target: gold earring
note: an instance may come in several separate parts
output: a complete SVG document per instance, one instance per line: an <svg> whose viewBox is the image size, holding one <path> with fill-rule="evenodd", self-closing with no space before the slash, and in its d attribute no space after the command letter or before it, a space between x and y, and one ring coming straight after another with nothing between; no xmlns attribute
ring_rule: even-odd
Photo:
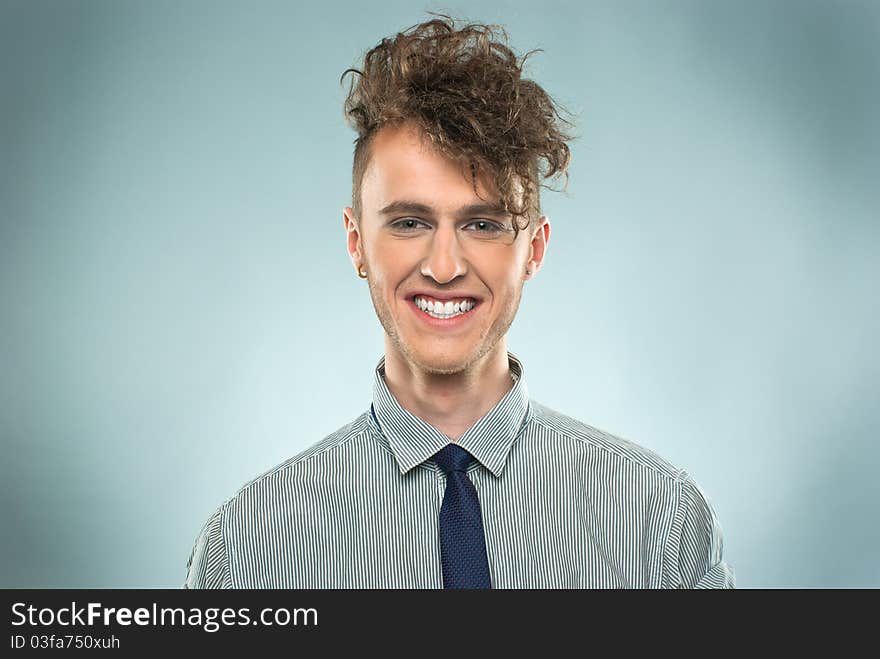
<svg viewBox="0 0 880 659"><path fill-rule="evenodd" d="M526 271L525 271L527 275L530 275L531 274L531 270L528 268L527 267Z"/></svg>
<svg viewBox="0 0 880 659"><path fill-rule="evenodd" d="M358 270L358 276L363 279L366 279L367 277L367 273L362 271L359 265Z"/></svg>

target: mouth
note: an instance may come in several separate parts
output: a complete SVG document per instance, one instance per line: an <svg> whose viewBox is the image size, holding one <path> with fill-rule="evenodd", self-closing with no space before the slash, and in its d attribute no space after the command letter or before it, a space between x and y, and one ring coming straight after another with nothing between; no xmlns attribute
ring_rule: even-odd
<svg viewBox="0 0 880 659"><path fill-rule="evenodd" d="M442 301L418 294L408 298L408 304L423 321L434 327L451 327L460 325L473 316L475 312L481 305L481 301L475 298L465 297L447 301Z"/></svg>

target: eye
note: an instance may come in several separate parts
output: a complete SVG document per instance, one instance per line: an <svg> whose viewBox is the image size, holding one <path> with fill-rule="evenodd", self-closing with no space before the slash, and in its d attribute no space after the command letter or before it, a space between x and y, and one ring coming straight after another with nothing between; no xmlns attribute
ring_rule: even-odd
<svg viewBox="0 0 880 659"><path fill-rule="evenodd" d="M391 226L396 230L405 232L417 230L417 225L429 226L415 218L405 218L394 222Z"/></svg>
<svg viewBox="0 0 880 659"><path fill-rule="evenodd" d="M505 228L498 224L487 220L475 220L464 226L473 226L477 227L473 232L488 234L497 234L505 231Z"/></svg>

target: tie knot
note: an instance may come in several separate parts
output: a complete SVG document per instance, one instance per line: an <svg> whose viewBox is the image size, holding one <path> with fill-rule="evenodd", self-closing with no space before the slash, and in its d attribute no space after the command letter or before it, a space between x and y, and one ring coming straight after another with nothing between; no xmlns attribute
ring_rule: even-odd
<svg viewBox="0 0 880 659"><path fill-rule="evenodd" d="M434 455L435 463L445 472L447 476L453 471L465 472L474 459L472 455L456 444L450 443Z"/></svg>

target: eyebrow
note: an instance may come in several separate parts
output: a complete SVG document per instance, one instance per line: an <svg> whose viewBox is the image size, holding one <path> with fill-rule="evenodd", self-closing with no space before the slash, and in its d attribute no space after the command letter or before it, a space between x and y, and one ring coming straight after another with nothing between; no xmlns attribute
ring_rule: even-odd
<svg viewBox="0 0 880 659"><path fill-rule="evenodd" d="M382 208L379 212L382 215L389 215L401 213L411 213L427 215L434 215L435 212L433 208L423 203L409 200L397 200ZM467 217L475 215L489 215L499 217L507 217L509 214L502 206L483 203L477 203L464 206L459 208L455 214L460 217Z"/></svg>

